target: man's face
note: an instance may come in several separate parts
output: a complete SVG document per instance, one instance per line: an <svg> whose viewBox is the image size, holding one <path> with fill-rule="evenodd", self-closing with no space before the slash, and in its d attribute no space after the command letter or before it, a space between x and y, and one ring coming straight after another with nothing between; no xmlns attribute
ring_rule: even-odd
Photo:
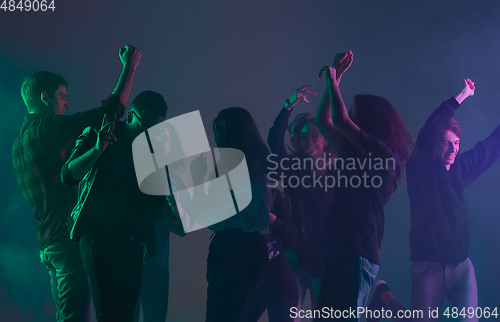
<svg viewBox="0 0 500 322"><path fill-rule="evenodd" d="M459 150L460 139L454 132L450 131L446 131L441 135L441 139L438 145L438 156L445 166L448 171L454 162L457 154L458 154Z"/></svg>
<svg viewBox="0 0 500 322"><path fill-rule="evenodd" d="M67 97L66 87L63 85L59 85L59 86L54 95L54 97L50 98L46 95L46 100L48 108L48 113L51 115L64 115L66 110L66 109L70 107Z"/></svg>

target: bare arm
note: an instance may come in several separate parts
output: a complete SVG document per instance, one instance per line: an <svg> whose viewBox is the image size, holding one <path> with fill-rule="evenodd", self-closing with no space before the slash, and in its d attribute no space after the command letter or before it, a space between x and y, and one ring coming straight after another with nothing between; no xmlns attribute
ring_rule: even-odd
<svg viewBox="0 0 500 322"><path fill-rule="evenodd" d="M455 95L454 97L460 105L467 97L475 95L474 94L475 88L474 84L469 78L465 79L464 80L465 85L463 90Z"/></svg>
<svg viewBox="0 0 500 322"><path fill-rule="evenodd" d="M326 86L317 112L315 121L321 133L328 143L336 153L340 155L345 139L339 131L333 124L332 120L331 111L331 104L330 95L327 87Z"/></svg>
<svg viewBox="0 0 500 322"><path fill-rule="evenodd" d="M353 122L349 116L338 86L342 75L350 66L352 62L352 52L350 51L347 53L336 54L333 67L325 66L321 69L320 75L326 71L327 77L326 76L327 82L328 95L330 96L331 112L331 117L333 125L343 137L353 144L356 148L361 149L362 145L359 127ZM339 140L338 138L334 137L333 140ZM338 145L338 141L334 143Z"/></svg>
<svg viewBox="0 0 500 322"><path fill-rule="evenodd" d="M115 88L112 93L118 95L125 106L127 101L130 94L131 89L136 68L140 61L142 55L140 51L136 48L132 46L126 45L125 48L120 48L119 52L119 56L121 61L123 65L122 71L117 84Z"/></svg>
<svg viewBox="0 0 500 322"><path fill-rule="evenodd" d="M332 119L330 96L328 92L328 87L325 87L318 110L316 113L316 118L315 122L319 130L325 139L335 152L340 155L345 139L339 131L333 124Z"/></svg>
<svg viewBox="0 0 500 322"><path fill-rule="evenodd" d="M338 116L338 113L335 113L334 104L334 98L336 104L339 104L336 97L341 95L337 87L344 72L349 68L352 63L353 58L351 50L347 53L338 54L335 58L334 65L337 63L337 68L330 71L324 67L322 68L318 77L321 78L322 74L327 71L327 85L323 94L321 102L316 115L316 123L322 134L333 149L340 155L344 143L346 138L342 132L336 127L334 118ZM338 93L337 96L333 95L332 87L335 85ZM345 116L349 118L341 97L340 98L340 102L344 106ZM332 80L330 73L335 74L335 81Z"/></svg>

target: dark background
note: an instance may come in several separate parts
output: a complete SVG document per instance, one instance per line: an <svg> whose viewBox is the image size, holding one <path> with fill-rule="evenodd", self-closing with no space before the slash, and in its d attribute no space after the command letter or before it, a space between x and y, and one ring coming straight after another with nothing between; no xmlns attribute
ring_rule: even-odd
<svg viewBox="0 0 500 322"><path fill-rule="evenodd" d="M466 100L455 116L463 130L461 146L463 152L491 133L500 122L499 100L500 68L500 3L493 0L473 1L451 0L432 1L384 0L269 0L237 1L175 0L171 1L91 0L55 0L55 12L0 12L0 86L1 136L0 237L0 321L53 321L55 310L50 294L49 277L39 258L32 210L21 195L14 178L10 155L12 144L27 112L19 92L24 76L41 69L61 73L68 81L69 114L96 106L114 89L121 67L117 49L129 43L141 49L143 56L136 74L131 98L148 88L163 94L169 106L169 118L200 109L210 141L214 147L211 124L218 111L229 106L243 106L252 113L264 138L283 104L295 89L306 84L315 84L314 90L321 94L325 84L316 77L321 66L331 64L335 53L352 49L355 61L342 80L341 89L347 105L351 104L356 93L369 93L385 97L397 107L415 136L431 112L442 102L463 88L463 77L472 78L477 88L475 96ZM470 257L476 268L480 307L500 306L499 286L500 252L498 180L500 176L500 165L496 164L467 190L470 219ZM204 321L206 293L205 270L210 231L204 229L181 238L172 237L169 321ZM386 208L386 233L382 247L380 277L389 282L395 295L410 307L409 202L404 183L393 196ZM321 98L319 94L307 105L296 106L294 114L304 111L315 112Z"/></svg>

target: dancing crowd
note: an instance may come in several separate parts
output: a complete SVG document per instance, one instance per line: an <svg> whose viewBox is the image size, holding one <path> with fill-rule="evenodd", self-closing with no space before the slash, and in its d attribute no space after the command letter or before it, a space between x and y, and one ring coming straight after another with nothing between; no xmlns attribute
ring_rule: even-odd
<svg viewBox="0 0 500 322"><path fill-rule="evenodd" d="M446 297L457 309L478 310L476 274L468 255L468 214L464 190L500 158L500 127L469 151L459 153L461 130L453 116L464 100L475 93L474 82L465 78L463 88L430 115L414 142L397 109L386 99L374 95L358 94L348 109L339 89L342 76L351 66L353 55L351 51L335 55L332 66L322 66L319 75L326 83L316 115L302 112L289 121L294 109L313 95L312 85L301 86L287 99L269 131L266 145L249 110L239 107L222 108L213 122L215 142L219 149L231 148L243 151L248 169L252 197L249 205L231 217L208 227L212 232L207 263L207 291L206 322L256 322L266 309L271 322L299 321L303 318L345 320L359 320L358 308L368 307L372 311L393 311L394 320L402 320L395 312L406 309L391 292L387 282L375 280L381 264L380 249L384 235L385 206L405 177L410 204L408 208L411 218L410 246L411 254L412 309L424 312L413 321L438 320ZM122 122L141 52L133 46L125 46L119 53L123 68L115 88L99 107L67 116L67 82L61 75L40 70L27 76L20 89L28 112L12 149L14 171L22 194L34 210L41 261L49 271L57 321L88 321L91 300L97 321L138 321L141 305L145 322L166 321L169 293L169 237L171 232L183 237L186 233L185 220L195 208L211 212L203 201L218 196L216 187L209 183L207 189L195 189L192 196L179 203L179 193L161 197L144 194L139 188L134 167L132 142L145 131L149 141L157 141L166 156L170 153L183 154L177 130L170 126L157 127L168 119L168 107L162 95L149 90L141 92L132 102ZM197 157L189 167L183 161L167 167L165 173L175 192L204 181L205 176L218 177L232 162L222 152L213 170L208 170L206 158ZM351 166L333 168L339 159L353 160ZM331 177L339 181L327 189L322 184L310 185L312 181L326 184ZM295 178L296 185L279 183L275 178ZM312 310L303 310L303 304L308 290ZM478 322L476 313L458 319ZM190 173L193 184L184 181L186 171ZM366 314L368 321L377 321L379 316Z"/></svg>

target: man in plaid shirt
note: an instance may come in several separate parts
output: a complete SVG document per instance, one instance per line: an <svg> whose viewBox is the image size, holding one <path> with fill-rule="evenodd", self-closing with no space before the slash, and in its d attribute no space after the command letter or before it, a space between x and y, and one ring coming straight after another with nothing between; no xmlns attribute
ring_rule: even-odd
<svg viewBox="0 0 500 322"><path fill-rule="evenodd" d="M88 320L89 293L87 280L83 268L78 243L70 240L68 227L71 227L70 214L77 201L77 186L64 186L61 182L60 173L73 148L75 140L86 126L99 126L104 115L118 119L124 114L124 107L129 95L135 71L141 57L141 52L130 45L120 49L119 54L123 67L118 83L109 98L102 102L102 106L85 112L76 113L70 116L63 115L69 106L66 93L67 81L59 75L45 71L37 71L27 77L21 86L21 94L29 113L26 117L19 134L14 143L12 151L13 165L17 181L23 195L34 210L35 219L40 221L36 228L41 261L48 268L51 279L52 296L57 308L56 321L79 321Z"/></svg>

